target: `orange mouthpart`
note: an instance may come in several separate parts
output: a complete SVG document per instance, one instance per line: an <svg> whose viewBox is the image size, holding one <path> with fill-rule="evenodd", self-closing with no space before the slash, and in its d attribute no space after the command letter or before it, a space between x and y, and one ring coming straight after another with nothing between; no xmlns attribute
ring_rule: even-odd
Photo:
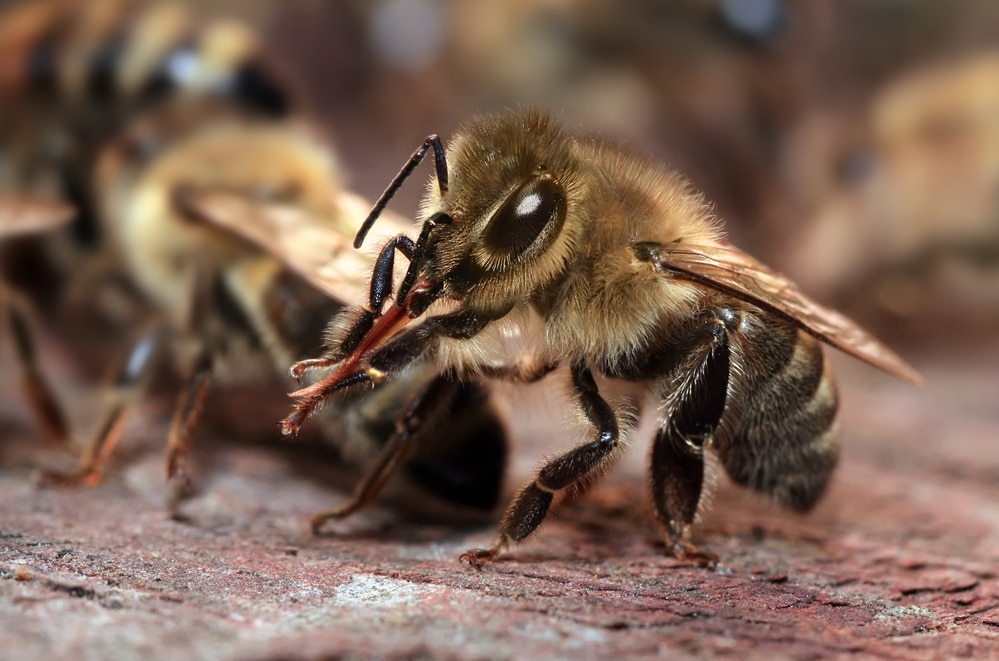
<svg viewBox="0 0 999 661"><path fill-rule="evenodd" d="M338 391L365 381L380 382L386 375L363 365L373 352L380 348L414 319L409 310L411 302L415 296L424 295L432 289L432 283L420 279L408 294L402 305L394 305L376 320L373 326L355 350L337 367L333 373L314 384L290 394L296 401L291 414L279 423L282 435L289 437L296 436L302 424L321 402Z"/></svg>

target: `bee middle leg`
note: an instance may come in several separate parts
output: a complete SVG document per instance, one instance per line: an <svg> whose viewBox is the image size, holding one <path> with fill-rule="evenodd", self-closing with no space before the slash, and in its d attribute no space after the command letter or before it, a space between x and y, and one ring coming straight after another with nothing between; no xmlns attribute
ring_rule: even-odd
<svg viewBox="0 0 999 661"><path fill-rule="evenodd" d="M518 494L502 519L498 539L490 549L471 549L458 557L461 563L476 569L493 560L501 551L512 543L520 542L533 532L543 521L549 510L556 493L580 483L592 475L610 458L619 445L620 429L618 417L613 409L600 394L591 372L585 364L576 364L571 369L572 383L587 418L598 430L596 439L585 443L550 461L539 470L535 479Z"/></svg>
<svg viewBox="0 0 999 661"><path fill-rule="evenodd" d="M439 375L419 390L410 400L397 422L395 431L382 450L374 465L357 486L350 500L337 508L316 514L311 520L312 534L318 534L325 523L331 520L342 520L370 504L379 494L392 476L410 457L423 431L434 424L450 411L452 402L461 385L460 381Z"/></svg>
<svg viewBox="0 0 999 661"><path fill-rule="evenodd" d="M153 368L164 337L160 329L156 328L143 334L134 344L125 358L116 368L110 384L114 394L111 404L104 413L96 431L82 453L77 468L69 473L42 471L41 478L44 483L54 486L75 486L84 485L93 486L99 484L103 476L104 468L120 439L129 409L141 392Z"/></svg>
<svg viewBox="0 0 999 661"><path fill-rule="evenodd" d="M186 461L186 457L203 410L205 396L211 383L214 363L213 354L207 347L202 347L196 359L193 370L189 376L185 387L178 399L168 434L166 456L166 477L174 484L173 507L191 490L191 480Z"/></svg>

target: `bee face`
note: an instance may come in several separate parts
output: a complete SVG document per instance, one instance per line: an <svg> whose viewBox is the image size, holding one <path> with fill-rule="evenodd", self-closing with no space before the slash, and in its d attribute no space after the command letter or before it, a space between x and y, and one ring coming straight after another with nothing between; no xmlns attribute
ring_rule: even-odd
<svg viewBox="0 0 999 661"><path fill-rule="evenodd" d="M443 213L453 221L440 227L433 239L434 258L427 263L429 279L446 282L455 295L471 294L474 300L492 299L498 305L542 287L562 271L580 232L579 206L574 197L579 186L580 172L568 139L549 117L538 112L521 115L505 115L482 119L465 127L448 150L448 162L453 165L453 188L443 199L432 181L424 207L426 215Z"/></svg>

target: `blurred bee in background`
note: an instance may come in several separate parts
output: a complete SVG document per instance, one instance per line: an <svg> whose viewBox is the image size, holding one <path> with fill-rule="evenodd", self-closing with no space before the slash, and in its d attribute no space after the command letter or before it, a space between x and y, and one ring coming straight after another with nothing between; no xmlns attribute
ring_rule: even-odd
<svg viewBox="0 0 999 661"><path fill-rule="evenodd" d="M128 2L113 0L90 3L56 0L18 3L0 13L0 51L4 64L0 73L0 91L10 112L4 123L5 157L0 168L3 189L61 195L79 210L71 232L44 238L43 246L23 241L5 251L5 271L24 290L41 289L35 296L40 308L51 307L52 299L83 299L73 310L88 310L110 299L116 302L109 317L128 317L120 326L127 328L150 313L150 303L158 304L135 278L116 233L123 223L99 215L110 210L93 172L108 142L135 118L158 113L189 114L189 126L196 124L200 105L218 106L217 116L281 118L289 111L289 86L274 74L253 31L239 22L225 19L207 19L176 3ZM138 383L155 355L153 335L138 344L115 378L115 383ZM117 437L123 419L117 404L96 435L108 441ZM165 141L180 139L183 128L158 136ZM142 148L162 152L163 146L148 138ZM95 472L79 471L80 479L96 479ZM39 287L38 280L55 281L54 288ZM113 447L113 442L95 443L91 447ZM84 464L102 463L93 457Z"/></svg>
<svg viewBox="0 0 999 661"><path fill-rule="evenodd" d="M343 306L341 301L356 299L372 264L347 248L357 228L359 203L341 189L333 152L324 137L303 118L307 113L301 105L292 106L282 81L263 74L262 55L251 33L225 22L201 22L177 5L115 3L55 4L64 11L24 8L31 30L14 31L21 75L8 75L22 91L66 97L67 125L85 121L89 103L105 99L123 117L102 130L76 172L88 174L76 184L93 223L99 253L146 303L152 317L113 375L114 398L73 473L47 475L49 481L64 484L96 484L121 433L125 415L165 352L185 381L168 434L167 473L183 491L187 484L185 460L211 379L224 365L241 372L259 356L283 373L289 363L319 352L326 320ZM414 369L401 379L397 390L357 397L325 416L327 437L350 459L379 463L383 446L394 447L397 435L412 436L407 428L396 429L396 411L415 389L433 391L435 408L414 410L413 415L448 426L446 435L421 437L419 449L404 464L411 481L450 502L477 510L490 510L499 496L505 461L505 435L483 385L457 382L430 369ZM291 257L283 248L288 233L307 243L313 253ZM363 505L382 486L360 485L354 501ZM77 65L59 64L72 54Z"/></svg>
<svg viewBox="0 0 999 661"><path fill-rule="evenodd" d="M652 447L649 485L655 512L666 531L666 545L674 556L714 561L689 543L689 531L702 500L705 452L713 451L731 479L798 511L809 510L823 493L838 457L836 388L820 344L825 342L903 379L918 383L919 377L903 360L843 316L807 298L791 282L725 241L704 202L680 176L594 139L570 136L544 113L529 110L478 117L461 129L445 151L437 135L428 136L373 208L354 241L359 246L389 200L428 152L433 151L436 171L422 205L422 227L415 241L402 233L385 244L371 278L371 293L366 307L347 309L332 322L326 356L295 364L294 375L332 368L332 373L297 392L294 410L283 422L283 433L293 436L318 405L359 388L391 384L397 373L425 363L455 378L492 377L524 382L535 380L562 365L568 367L571 389L595 436L548 461L509 506L494 546L463 553L461 561L477 568L534 531L544 519L556 494L585 484L605 468L636 425L645 399L653 400L659 424ZM389 266L396 250L410 261L390 307L384 305L395 284ZM410 406L426 406L424 393L416 394ZM519 338L521 347L512 353L509 338ZM604 393L623 390L620 400Z"/></svg>
<svg viewBox="0 0 999 661"><path fill-rule="evenodd" d="M292 86L251 29L237 20L201 16L182 3L117 0L82 2L71 0L41 0L14 3L0 11L0 92L5 114L0 136L5 149L0 164L0 190L66 198L78 211L70 232L45 238L43 247L25 240L5 255L9 272L24 271L20 284L26 289L44 289L36 297L41 309L64 297L50 291L69 285L68 299L83 289L84 311L93 307L93 280L107 284L119 275L106 259L94 210L92 170L98 151L135 116L168 103L178 104L213 99L223 100L244 113L268 117L284 117L293 104ZM97 301L111 300L109 318L131 316L137 303L125 283L117 283L124 296L108 296L106 285Z"/></svg>
<svg viewBox="0 0 999 661"><path fill-rule="evenodd" d="M872 99L866 113L855 120L862 138L857 141L868 164L864 177L853 186L835 189L820 202L811 221L792 236L796 250L788 252L791 264L813 287L898 333L910 336L933 329L944 319L949 333L977 332L991 339L999 319L999 157L999 96L993 83L999 72L999 53L989 50L914 69L891 81ZM857 296L858 291L873 291L875 296Z"/></svg>

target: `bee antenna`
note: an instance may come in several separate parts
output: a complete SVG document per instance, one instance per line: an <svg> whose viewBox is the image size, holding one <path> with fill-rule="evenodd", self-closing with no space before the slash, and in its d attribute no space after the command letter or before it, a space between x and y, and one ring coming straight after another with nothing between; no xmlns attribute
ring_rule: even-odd
<svg viewBox="0 0 999 661"><path fill-rule="evenodd" d="M435 168L441 196L445 195L448 190L448 172L444 149L438 134L430 134L414 152L408 161L391 182L379 198L358 231L353 244L355 249L360 248L367 234L390 200L423 159L428 149L432 147L434 151Z"/></svg>

